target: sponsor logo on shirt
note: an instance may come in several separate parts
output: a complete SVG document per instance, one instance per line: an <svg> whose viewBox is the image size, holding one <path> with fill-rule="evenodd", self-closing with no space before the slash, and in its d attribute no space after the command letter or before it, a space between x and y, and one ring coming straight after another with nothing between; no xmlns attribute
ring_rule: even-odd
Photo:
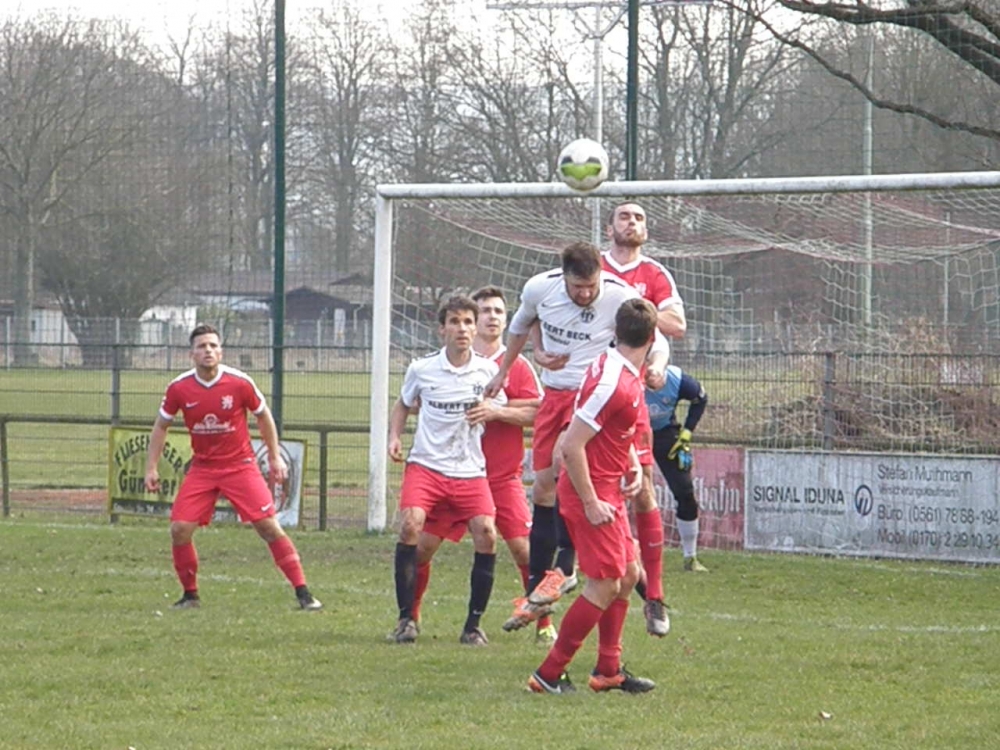
<svg viewBox="0 0 1000 750"><path fill-rule="evenodd" d="M219 421L219 418L214 414L207 414L202 420L191 427L192 433L205 434L215 434L231 432L235 429L228 420L223 422Z"/></svg>

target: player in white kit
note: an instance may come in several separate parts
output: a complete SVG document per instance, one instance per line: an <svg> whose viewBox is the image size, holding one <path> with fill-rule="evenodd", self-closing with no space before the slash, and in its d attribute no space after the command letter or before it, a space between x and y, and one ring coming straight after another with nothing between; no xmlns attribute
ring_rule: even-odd
<svg viewBox="0 0 1000 750"><path fill-rule="evenodd" d="M487 395L499 391L528 339L532 325L539 321L544 351L554 357L562 357L565 363L557 369L545 369L540 376L546 391L535 419L532 460L535 477L532 496L533 520L530 538L530 594L524 606L517 606L505 629L525 625L546 612L544 608L572 586L575 557L570 546L553 569L553 560L558 543L555 507L555 483L558 472L557 440L571 420L577 391L588 368L614 340L616 314L623 301L641 296L630 285L602 270L600 250L588 243L578 242L563 249L561 268L539 274L528 280L522 290L521 303L509 327L507 350L498 373L487 387ZM662 387L669 356L669 344L658 331L647 367L646 383L652 388Z"/></svg>

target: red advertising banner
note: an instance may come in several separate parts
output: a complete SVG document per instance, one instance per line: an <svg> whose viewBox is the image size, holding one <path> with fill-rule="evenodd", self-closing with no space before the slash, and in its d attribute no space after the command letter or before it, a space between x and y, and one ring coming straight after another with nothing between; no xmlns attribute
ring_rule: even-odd
<svg viewBox="0 0 1000 750"><path fill-rule="evenodd" d="M725 448L695 447L694 451L693 482L696 496L699 506L699 548L744 549L745 510L744 495L745 466L743 448ZM663 511L666 542L668 546L679 546L675 523L675 502L660 472L654 467L654 483L658 502Z"/></svg>

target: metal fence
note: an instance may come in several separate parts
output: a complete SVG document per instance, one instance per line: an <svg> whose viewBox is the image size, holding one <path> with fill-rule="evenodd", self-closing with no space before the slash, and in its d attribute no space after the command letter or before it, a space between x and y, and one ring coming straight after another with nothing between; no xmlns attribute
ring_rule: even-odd
<svg viewBox="0 0 1000 750"><path fill-rule="evenodd" d="M678 363L701 381L709 394L709 407L695 434L696 445L732 445L778 449L994 454L1000 451L1000 399L997 355L891 354L832 352L740 352L699 350L696 356L679 351ZM131 365L97 369L48 367L12 368L0 373L0 432L4 513L40 510L106 512L107 432L111 425L151 425L165 385L186 363L186 349L132 346ZM303 521L313 527L365 525L368 462L369 369L366 351L337 347L295 347L287 350L283 436L308 442ZM267 395L270 387L269 347L229 346L226 357L245 367ZM394 465L389 481L391 507L400 476ZM394 362L397 378L405 362Z"/></svg>

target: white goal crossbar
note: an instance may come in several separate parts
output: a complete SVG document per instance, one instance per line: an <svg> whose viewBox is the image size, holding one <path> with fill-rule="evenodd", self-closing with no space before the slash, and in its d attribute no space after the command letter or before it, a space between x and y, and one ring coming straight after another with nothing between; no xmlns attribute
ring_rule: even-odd
<svg viewBox="0 0 1000 750"><path fill-rule="evenodd" d="M395 201L443 199L562 198L618 198L652 196L771 195L777 194L979 189L1000 188L1000 171L982 172L924 173L860 176L830 176L746 179L651 181L647 182L607 182L589 193L576 192L561 183L413 184L383 184L376 187L374 251L372 354L367 529L372 532L382 532L387 526L387 434L390 403L390 347L392 315L393 241L393 215Z"/></svg>

